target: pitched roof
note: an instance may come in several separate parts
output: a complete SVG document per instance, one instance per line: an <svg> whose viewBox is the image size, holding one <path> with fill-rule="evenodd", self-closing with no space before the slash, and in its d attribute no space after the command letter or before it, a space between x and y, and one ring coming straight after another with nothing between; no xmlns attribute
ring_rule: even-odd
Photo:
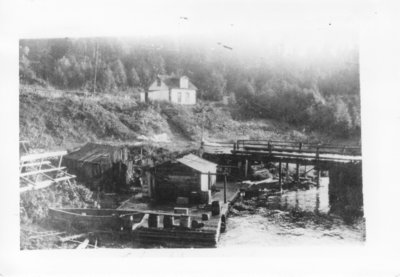
<svg viewBox="0 0 400 277"><path fill-rule="evenodd" d="M172 89L176 88L180 88L180 78L183 77L187 77L185 76L177 77L173 76L163 75L158 75L158 79L159 77L163 83L169 88ZM197 90L197 87L192 84L188 77L188 89ZM156 81L150 86L151 88Z"/></svg>
<svg viewBox="0 0 400 277"><path fill-rule="evenodd" d="M205 173L211 172L212 170L216 168L217 164L211 162L192 154L189 154L179 159L177 159L177 161L200 172Z"/></svg>
<svg viewBox="0 0 400 277"><path fill-rule="evenodd" d="M124 149L124 147L120 147L109 145L91 143L87 143L76 151L70 153L63 157L66 159L75 160L80 162L91 163L106 163L120 161L125 161L127 158L127 153Z"/></svg>

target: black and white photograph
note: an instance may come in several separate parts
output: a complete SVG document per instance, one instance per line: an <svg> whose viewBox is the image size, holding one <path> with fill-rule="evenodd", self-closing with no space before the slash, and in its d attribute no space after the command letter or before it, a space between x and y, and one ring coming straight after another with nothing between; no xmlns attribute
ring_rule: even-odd
<svg viewBox="0 0 400 277"><path fill-rule="evenodd" d="M74 269L74 261L64 257L99 257L106 263L108 254L131 255L132 275L140 266L135 254L191 257L271 255L285 268L285 256L290 257L288 264L302 263L299 268L312 272L302 261L311 253L317 260L323 255L342 255L344 263L359 268L348 270L333 259L318 276L394 276L400 276L400 269L393 264L394 254L386 251L386 267L368 271L356 266L378 254L370 246L383 247L375 237L386 237L379 222L386 221L377 213L395 212L391 198L400 192L380 179L396 180L396 165L381 156L394 147L395 136L383 135L386 124L377 123L381 116L390 115L386 123L395 122L389 130L396 130L400 117L391 104L383 106L385 87L363 85L376 76L368 65L368 58L380 63L368 41L372 36L368 29L381 7L374 2L332 1L72 1L23 0L14 5L2 0L1 5L18 13L18 17L4 14L9 24L1 26L14 43L3 45L13 53L13 90L6 93L11 97L15 121L9 123L16 135L11 138L15 151L8 150L3 158L13 173L3 185L12 187L13 198L1 204L14 206L12 217L16 255L40 261L60 255L56 264L72 268L36 272L39 265L31 260L33 272L21 270L23 276L35 272L36 276L73 275L76 271L81 275L96 274L85 266ZM271 272L264 268L259 270L258 275L288 276L276 264ZM399 233L398 216L390 218L387 235ZM239 275L246 274L246 266L225 261L223 267L241 267ZM373 199L388 193L387 206ZM168 271L165 276L186 274L182 271ZM289 273L295 276L306 274L295 269ZM13 276L0 268L0 276ZM146 268L157 267L157 263L148 262ZM8 28L12 22L17 26L15 32ZM2 51L3 60L11 59ZM345 258L353 252L355 259Z"/></svg>

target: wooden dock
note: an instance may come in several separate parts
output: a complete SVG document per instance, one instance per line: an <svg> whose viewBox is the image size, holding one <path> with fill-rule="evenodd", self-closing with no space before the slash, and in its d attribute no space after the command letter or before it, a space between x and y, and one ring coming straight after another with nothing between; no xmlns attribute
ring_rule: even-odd
<svg viewBox="0 0 400 277"><path fill-rule="evenodd" d="M143 213L156 215L158 220L157 227L150 227L148 220L132 232L133 238L145 242L169 242L182 243L182 245L189 244L194 247L199 246L215 246L219 239L221 233L225 230L227 215L229 211L230 204L239 194L241 188L245 189L248 185L243 185L239 183L227 183L227 202L224 204L224 196L223 183L217 183L217 191L212 194L212 201L219 201L221 209L219 215L213 215L209 205L197 205L187 206L191 220L203 225L199 228L194 228L194 224L189 228L185 227L181 227L181 215L174 213L175 204L165 204L163 205L151 203L144 203L137 199L131 199L122 204L118 209L130 210ZM175 222L173 227L164 226L163 222L165 216L169 216L173 218ZM209 218L207 221L202 218L203 214L207 214Z"/></svg>

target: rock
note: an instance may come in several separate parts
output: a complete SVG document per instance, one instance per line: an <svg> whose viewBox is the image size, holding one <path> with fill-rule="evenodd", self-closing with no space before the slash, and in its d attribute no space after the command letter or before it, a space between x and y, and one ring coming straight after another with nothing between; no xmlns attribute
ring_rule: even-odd
<svg viewBox="0 0 400 277"><path fill-rule="evenodd" d="M233 208L230 209L230 214L237 215L241 214L240 213L237 209Z"/></svg>

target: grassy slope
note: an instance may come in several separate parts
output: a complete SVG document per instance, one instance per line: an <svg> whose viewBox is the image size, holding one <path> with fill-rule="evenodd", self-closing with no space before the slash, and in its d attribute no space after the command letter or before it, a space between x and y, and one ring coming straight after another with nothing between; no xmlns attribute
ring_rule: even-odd
<svg viewBox="0 0 400 277"><path fill-rule="evenodd" d="M173 150L198 145L201 137L201 124L203 116L200 108L205 106L206 110L204 117L204 136L206 140L215 140L220 141L242 139L272 139L295 140L321 140L330 141L330 139L317 134L306 134L285 123L266 120L237 121L231 117L233 107L223 106L217 103L204 103L188 107L173 105L166 103L161 103L150 105L139 104L132 95L127 94L92 96L88 97L78 93L47 89L29 86L20 86L20 139L28 139L32 147L47 148L53 148L57 147L70 148L88 141L134 143L141 134L150 137L157 134L166 133L171 140L169 147Z"/></svg>

